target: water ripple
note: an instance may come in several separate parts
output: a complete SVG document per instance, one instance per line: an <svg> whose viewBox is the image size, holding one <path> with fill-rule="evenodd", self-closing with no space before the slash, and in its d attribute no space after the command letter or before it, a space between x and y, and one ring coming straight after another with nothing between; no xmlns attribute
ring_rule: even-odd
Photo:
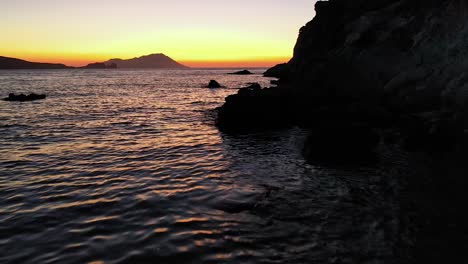
<svg viewBox="0 0 468 264"><path fill-rule="evenodd" d="M398 212L392 188L385 169L365 168L357 171L307 166L299 153L306 133L300 129L239 135L222 134L213 125L212 109L220 105L226 96L236 91L231 89L212 90L199 88L213 78L231 88L240 87L260 80L265 87L269 81L258 76L235 76L225 74L231 70L205 71L76 71L0 71L0 92L41 92L50 95L45 101L30 103L16 103L0 102L0 254L0 263L353 263L367 255L369 264L390 259L398 230L395 216Z"/></svg>

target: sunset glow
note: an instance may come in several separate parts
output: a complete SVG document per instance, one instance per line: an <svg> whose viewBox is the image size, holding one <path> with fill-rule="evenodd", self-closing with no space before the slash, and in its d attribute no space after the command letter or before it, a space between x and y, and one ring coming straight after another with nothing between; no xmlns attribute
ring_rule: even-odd
<svg viewBox="0 0 468 264"><path fill-rule="evenodd" d="M290 2L279 0L269 0L249 1L245 0L229 1L202 0L198 1L181 0L165 1L137 0L132 1L116 0L89 0L73 1L51 0L3 0L0 9L0 32L3 41L0 47L0 56L14 57L34 61L61 63L73 66L80 66L91 62L102 61L117 57L126 59L153 53L163 53L182 63L194 67L237 67L247 66L252 67L269 66L286 61L291 58L298 31L313 15L313 0L297 0Z"/></svg>

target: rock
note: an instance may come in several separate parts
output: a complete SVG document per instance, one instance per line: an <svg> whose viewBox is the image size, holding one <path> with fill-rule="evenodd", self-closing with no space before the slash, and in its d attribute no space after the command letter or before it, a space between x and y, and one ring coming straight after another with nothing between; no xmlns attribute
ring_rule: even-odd
<svg viewBox="0 0 468 264"><path fill-rule="evenodd" d="M290 119L291 114L287 109L287 103L283 102L288 100L280 93L273 88L261 89L257 86L240 89L236 95L228 96L224 105L217 109L218 115L217 114L216 124L221 131L234 131L256 129L278 128L288 126L292 123L293 119Z"/></svg>
<svg viewBox="0 0 468 264"><path fill-rule="evenodd" d="M458 143L464 141L464 116L459 113L451 111L446 111L442 112L438 111L434 111L413 116L406 118L401 126L404 131L403 146L410 151L424 151L440 153L454 150L458 145Z"/></svg>
<svg viewBox="0 0 468 264"><path fill-rule="evenodd" d="M38 94L32 93L28 95L21 94L17 95L13 94L15 93L10 93L8 97L3 99L6 101L16 101L23 102L28 101L41 100L46 98L46 95L42 94Z"/></svg>
<svg viewBox="0 0 468 264"><path fill-rule="evenodd" d="M228 74L235 75L252 75L253 73L247 70L241 70L243 71L232 72L234 73L230 73Z"/></svg>
<svg viewBox="0 0 468 264"><path fill-rule="evenodd" d="M208 84L207 88L222 88L225 87L221 85L215 80L210 80L209 84Z"/></svg>

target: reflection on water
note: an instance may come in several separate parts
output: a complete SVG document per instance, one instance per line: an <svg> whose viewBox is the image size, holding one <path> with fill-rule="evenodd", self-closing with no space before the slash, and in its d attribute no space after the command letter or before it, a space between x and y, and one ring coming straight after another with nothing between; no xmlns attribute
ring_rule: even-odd
<svg viewBox="0 0 468 264"><path fill-rule="evenodd" d="M48 94L48 100L28 103L0 102L0 235L0 263L353 263L392 260L398 232L397 209L395 198L396 183L386 176L395 172L384 168L332 169L307 165L299 153L306 133L298 128L280 131L235 135L222 134L213 125L211 110L220 105L226 96L237 91L229 89L201 89L211 78L232 89L254 81L270 82L258 75L250 76L225 75L228 71L74 71L0 71L0 94L5 95L11 92L39 92Z"/></svg>

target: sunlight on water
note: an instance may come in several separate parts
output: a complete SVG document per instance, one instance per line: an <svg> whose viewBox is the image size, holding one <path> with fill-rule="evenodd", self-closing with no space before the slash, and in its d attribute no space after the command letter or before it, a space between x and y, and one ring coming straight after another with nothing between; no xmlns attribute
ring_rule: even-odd
<svg viewBox="0 0 468 264"><path fill-rule="evenodd" d="M360 254L383 260L390 256L397 231L392 219L396 212L381 189L384 172L368 168L357 172L332 170L306 165L300 154L305 132L297 128L280 131L239 135L222 134L214 126L214 109L222 104L224 98L249 82L260 82L267 87L269 80L258 75L250 76L226 75L227 70L155 71L101 71L71 70L67 71L0 71L0 94L5 96L10 92L35 92L48 94L47 100L27 103L0 102L0 243L2 263L301 263L308 261L342 263L352 263L351 258ZM210 79L215 79L230 89L203 89Z"/></svg>

